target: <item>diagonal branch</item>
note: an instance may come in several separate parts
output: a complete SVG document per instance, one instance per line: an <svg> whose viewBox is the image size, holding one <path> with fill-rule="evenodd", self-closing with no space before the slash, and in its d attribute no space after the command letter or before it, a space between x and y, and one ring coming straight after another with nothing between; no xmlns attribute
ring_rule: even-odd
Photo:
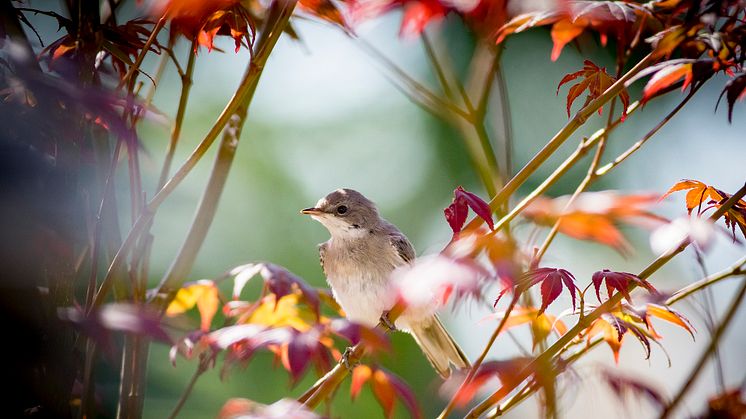
<svg viewBox="0 0 746 419"><path fill-rule="evenodd" d="M488 409L496 404L511 392L515 386L525 380L538 365L546 365L578 334L604 313L608 312L620 302L623 297L622 293L617 293L597 308L580 319L576 325L569 330L545 351L536 358L517 375L512 385L504 385L480 403L469 412L467 417L472 418L478 417ZM678 245L659 257L636 276L643 280L648 278L659 269L689 246L691 240L687 238ZM746 183L740 189L717 209L709 218L712 222L717 220L746 194ZM628 289L630 291L636 287L633 282Z"/></svg>

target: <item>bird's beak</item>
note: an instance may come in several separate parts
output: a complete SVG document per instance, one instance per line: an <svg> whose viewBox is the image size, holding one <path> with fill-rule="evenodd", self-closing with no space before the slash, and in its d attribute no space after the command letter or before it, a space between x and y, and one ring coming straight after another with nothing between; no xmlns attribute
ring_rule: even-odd
<svg viewBox="0 0 746 419"><path fill-rule="evenodd" d="M322 213L322 210L319 209L314 207L310 207L312 208L307 208L300 211L301 214L312 215L318 215Z"/></svg>

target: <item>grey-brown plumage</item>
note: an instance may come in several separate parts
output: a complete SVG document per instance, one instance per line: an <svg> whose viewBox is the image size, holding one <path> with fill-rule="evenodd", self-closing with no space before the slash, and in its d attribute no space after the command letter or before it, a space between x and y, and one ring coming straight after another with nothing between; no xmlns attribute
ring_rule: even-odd
<svg viewBox="0 0 746 419"><path fill-rule="evenodd" d="M336 300L344 310L349 319L372 327L378 323L382 313L394 306L395 292L390 286L390 274L395 268L412 262L415 258L414 248L404 234L380 216L374 203L358 192L350 189L338 189L317 202L315 206L302 211L323 224L331 234L331 239L319 246L321 265ZM420 315L406 311L395 321L396 327L411 333L437 372L443 377L449 377L451 363L458 368L469 367L469 361L435 315L431 314Z"/></svg>

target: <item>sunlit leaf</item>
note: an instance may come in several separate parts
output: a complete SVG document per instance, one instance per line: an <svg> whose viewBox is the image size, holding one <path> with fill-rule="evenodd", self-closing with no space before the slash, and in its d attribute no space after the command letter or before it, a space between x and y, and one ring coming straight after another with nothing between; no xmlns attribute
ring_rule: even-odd
<svg viewBox="0 0 746 419"><path fill-rule="evenodd" d="M504 330L524 324L530 324L533 338L533 347L535 348L538 343L546 339L550 332L554 331L559 337L568 331L565 324L555 316L547 313L539 313L538 309L531 307L514 307L504 325ZM505 313L495 313L488 317L500 320L504 317Z"/></svg>
<svg viewBox="0 0 746 419"><path fill-rule="evenodd" d="M653 286L647 281L640 278L633 274L625 272L614 272L604 269L605 270L595 272L592 276L592 280L598 300L601 301L600 292L600 286L605 281L608 299L613 296L613 291L616 290L624 296L627 301L631 302L631 298L628 290L631 284L642 287L653 293L657 292Z"/></svg>
<svg viewBox="0 0 746 419"><path fill-rule="evenodd" d="M634 194L624 195L611 191L589 192L582 193L574 200L573 204L567 207L569 196L564 196L552 199L539 197L525 209L522 215L538 225L553 226L559 219L559 231L564 234L576 239L585 240L591 240L612 247L623 254L629 253L632 249L616 225L622 223L636 223L640 221L646 221L658 223L665 220L646 209L657 202L658 196L647 194Z"/></svg>
<svg viewBox="0 0 746 419"><path fill-rule="evenodd" d="M490 229L494 229L494 224L492 218L492 212L488 204L476 195L465 190L460 185L454 192L454 197L453 201L444 211L445 216L454 234L457 235L462 229L465 223L468 213L469 207L481 218L487 223Z"/></svg>
<svg viewBox="0 0 746 419"><path fill-rule="evenodd" d="M205 331L209 330L213 318L218 309L220 302L219 292L214 282L210 280L201 280L194 283L186 284L178 291L176 296L167 309L166 314L172 316L182 313L192 308L196 305L199 311L201 319L201 329Z"/></svg>
<svg viewBox="0 0 746 419"><path fill-rule="evenodd" d="M567 270L559 268L538 268L525 273L513 290L514 298L522 292L535 285L541 283L541 293L542 303L538 313L543 313L546 309L561 293L565 286L568 290L572 300L573 310L575 307L576 292L577 288L574 276ZM495 303L496 304L505 292L511 288L505 288L500 293Z"/></svg>
<svg viewBox="0 0 746 419"><path fill-rule="evenodd" d="M396 399L399 399L408 410L410 417L415 418L421 418L421 413L413 393L409 387L400 379L392 373L379 367L360 365L353 370L353 375L351 388L350 392L353 399L356 398L365 382L369 383L376 399L383 409L385 417L389 418L393 417Z"/></svg>
<svg viewBox="0 0 746 419"><path fill-rule="evenodd" d="M567 116L570 117L571 107L576 98L580 96L584 91L588 91L585 102L586 104L602 95L616 80L616 79L607 73L605 68L596 66L593 62L585 59L583 69L579 71L566 75L560 82L557 88L557 95L562 85L578 78L582 77L581 81L571 87L568 92L566 103ZM623 104L622 117L626 116L626 112L630 99L628 92L624 89L620 92L619 97ZM598 109L599 115L602 111L602 107Z"/></svg>

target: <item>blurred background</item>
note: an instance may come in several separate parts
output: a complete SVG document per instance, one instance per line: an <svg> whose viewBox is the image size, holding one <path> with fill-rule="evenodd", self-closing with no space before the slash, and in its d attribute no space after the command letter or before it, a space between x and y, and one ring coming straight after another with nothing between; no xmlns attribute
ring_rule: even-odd
<svg viewBox="0 0 746 419"><path fill-rule="evenodd" d="M378 203L381 213L408 235L420 255L437 252L448 242L451 233L441 211L451 202L453 189L460 185L487 198L456 131L411 103L387 79L375 60L339 30L323 23L295 20L301 42L282 37L262 77L219 210L189 279L212 278L237 265L254 261L267 261L282 265L316 286L325 286L315 245L328 239L325 228L297 212L340 186L357 189ZM733 124L728 124L724 107L714 110L724 80L714 80L639 153L591 188L662 193L681 178L697 179L733 193L746 178L743 106L736 106ZM581 68L584 57L613 69L613 55L593 43L581 43L581 51L568 45L557 62L550 61L551 42L547 29L539 28L509 39L502 60L511 110L513 167L520 168L567 120L564 94L554 94L562 76ZM214 417L227 398L242 397L266 403L302 393L315 379L310 373L294 388L288 388L286 372L266 354L259 354L246 370L236 369L221 380L218 367L201 377L179 417L188 418ZM194 84L175 164L184 160L212 124L237 85L250 57L245 50L234 55L231 39L216 42L226 53L199 51ZM699 331L696 342L682 329L661 324L658 329L672 365L656 346L649 361L635 341L624 345L619 360L623 372L637 374L670 394L677 389L708 341L701 297L678 305ZM635 399L623 409L596 376L600 365L615 367L610 348L601 345L574 367L581 381L566 374L560 401L564 417L649 417L653 407ZM156 285L179 248L211 169L213 149L164 205L155 222L151 285ZM547 266L560 266L573 272L581 285L589 283L591 273L602 268L637 273L653 259L646 230L624 228L637 253L625 259L609 248L560 236L544 258ZM166 345L151 345L145 412L147 418L163 418L171 411L197 364L180 358L172 367ZM356 28L359 34L424 83L437 86L419 40L398 37L401 14L391 13ZM382 356L382 363L412 385L426 418L435 416L445 403L435 397L440 382L409 336L396 334L393 353ZM483 317L493 311L488 302L441 313L447 326L470 358L475 358L496 325ZM675 92L649 103L611 136L606 156L615 156L636 141L683 97ZM720 353L727 385L739 385L746 372L744 357L746 313L741 310L724 339ZM169 125L148 121L139 132L145 155L142 162L148 185L156 184L169 135ZM650 280L660 290L672 290L704 276L690 253L667 265ZM346 383L335 399L335 417L379 417L382 413L367 387L354 403L347 397ZM709 272L717 272L744 254L744 248L722 235L705 256ZM170 67L153 102L167 116L175 113L181 81ZM715 372L710 366L689 395L683 413L700 412L715 389ZM456 63L466 59L469 41L446 19L445 46ZM550 190L552 196L572 193L588 167L582 163ZM721 313L728 304L736 281L725 281L713 288L715 311ZM655 207L655 212L671 219L684 214L683 197L677 195ZM507 358L521 353L514 342L502 335L489 358ZM576 147L578 140L598 129L606 118L595 119L565 145L562 159ZM558 165L559 159L549 161L516 195L525 195ZM507 417L535 417L539 411L534 401L526 401ZM45 32L53 35L57 23L42 16L32 21ZM103 403L114 405L116 389L102 385ZM102 372L104 383L115 384L116 365ZM523 345L530 348L531 337L526 329L514 329ZM515 234L526 238L532 227L518 224ZM187 46L181 43L176 55L184 56ZM558 311L570 301L564 301L549 311ZM193 312L190 319L196 329L199 320ZM400 407L396 416L406 417L406 411Z"/></svg>

